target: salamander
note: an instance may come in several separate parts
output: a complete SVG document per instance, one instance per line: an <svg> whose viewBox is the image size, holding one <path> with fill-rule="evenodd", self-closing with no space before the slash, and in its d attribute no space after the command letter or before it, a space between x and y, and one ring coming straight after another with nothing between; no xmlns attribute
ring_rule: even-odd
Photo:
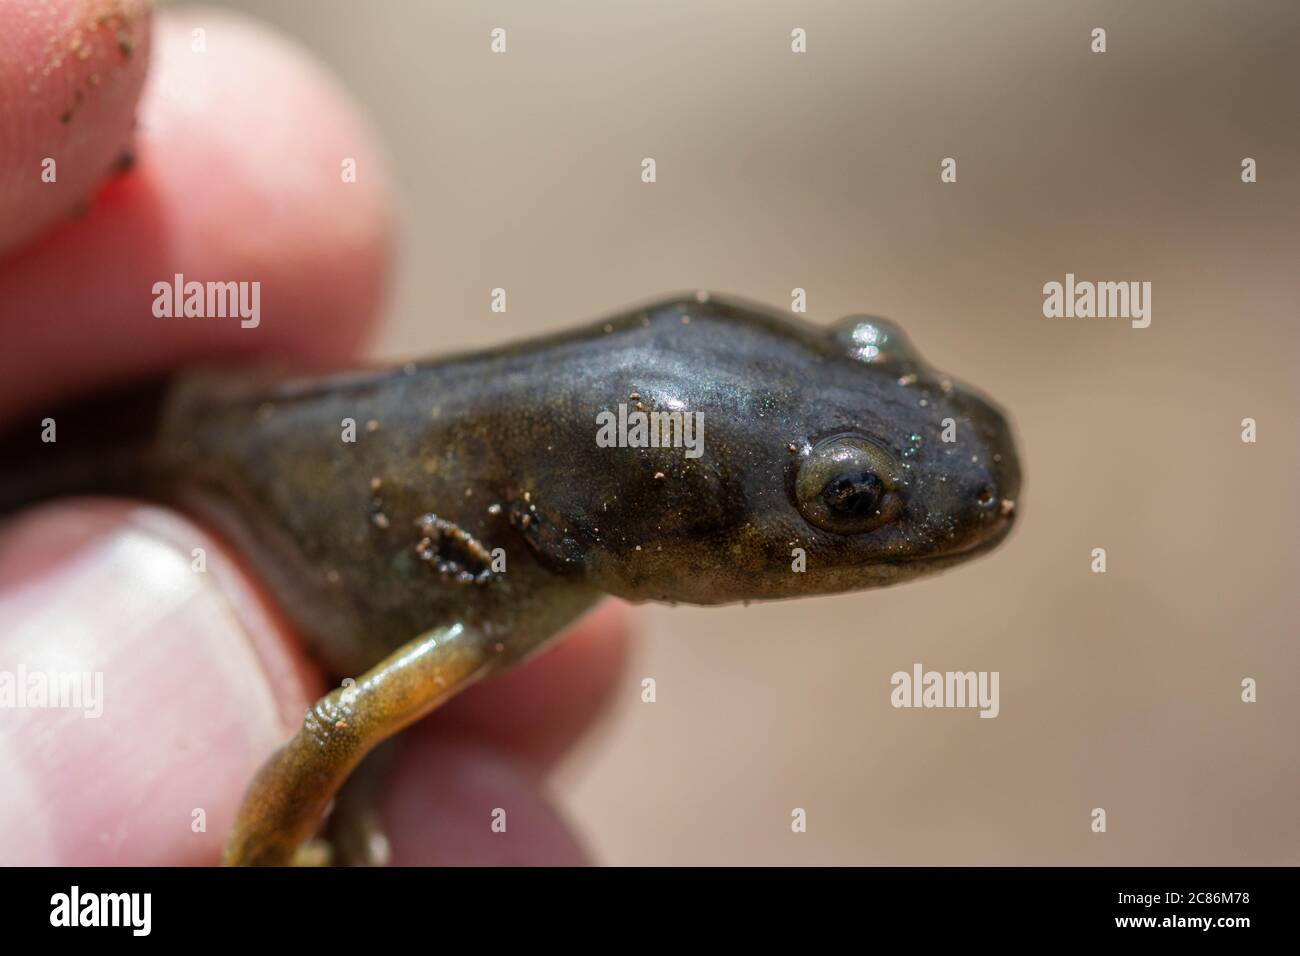
<svg viewBox="0 0 1300 956"><path fill-rule="evenodd" d="M823 327L756 305L700 292L666 298L568 332L483 351L383 369L310 374L258 367L191 369L49 417L57 424L57 442L42 441L41 425L20 426L0 442L10 466L0 484L0 513L58 494L98 491L154 498L195 517L231 541L327 673L344 682L309 709L302 729L267 761L250 785L225 851L227 864L284 864L314 835L333 796L367 753L458 691L527 658L605 594L629 600L712 605L827 594L889 585L942 570L993 549L1013 527L1022 478L1007 416L983 395L929 368L895 323L860 314Z"/></svg>

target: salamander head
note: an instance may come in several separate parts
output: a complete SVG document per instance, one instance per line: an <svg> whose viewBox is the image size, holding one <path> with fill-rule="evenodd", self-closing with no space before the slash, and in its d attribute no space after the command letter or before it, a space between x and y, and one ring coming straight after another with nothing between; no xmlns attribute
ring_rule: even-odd
<svg viewBox="0 0 1300 956"><path fill-rule="evenodd" d="M985 397L929 369L892 322L855 315L826 330L734 302L690 298L663 303L637 313L603 340L614 351L608 362L586 366L580 401L598 441L575 455L571 473L551 483L544 495L552 523L551 557L575 565L601 589L624 598L709 604L838 592L885 585L946 568L990 549L1008 535L1021 485L1018 459L1006 416ZM683 441L662 440L681 420L688 430ZM660 447L649 447L657 414L659 418Z"/></svg>

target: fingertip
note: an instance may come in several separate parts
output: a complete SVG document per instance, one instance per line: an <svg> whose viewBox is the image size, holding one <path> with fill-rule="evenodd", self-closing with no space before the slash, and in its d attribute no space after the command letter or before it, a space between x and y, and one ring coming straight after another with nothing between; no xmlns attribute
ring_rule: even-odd
<svg viewBox="0 0 1300 956"><path fill-rule="evenodd" d="M315 325L313 338L369 328L385 289L393 221L387 166L378 142L345 87L295 40L249 18L215 8L197 7L165 12L158 20L157 66L146 88L141 110L141 151L155 173L162 203L173 212L171 260L178 267L263 276L263 284L275 291L275 318L285 333ZM321 341L325 354L340 354Z"/></svg>
<svg viewBox="0 0 1300 956"><path fill-rule="evenodd" d="M391 783L383 798L382 815L392 847L392 862L397 865L418 866L448 865L501 866L576 866L590 863L581 843L536 785L531 775L516 765L509 756L482 744L456 739L411 737L398 752Z"/></svg>
<svg viewBox="0 0 1300 956"><path fill-rule="evenodd" d="M39 230L89 196L96 183L105 177L128 145L149 58L149 0L47 0L41 3L0 0L0 253Z"/></svg>
<svg viewBox="0 0 1300 956"><path fill-rule="evenodd" d="M135 166L106 186L83 217L59 225L0 265L0 295L6 318L24 324L0 361L0 407L21 408L187 363L271 354L304 365L335 365L356 355L378 319L388 286L392 217L384 159L350 100L335 81L298 45L242 16L204 8L160 13L154 31L154 66L141 101ZM160 289L188 288L187 283L232 283L257 295L257 316L182 314L179 295L170 314L159 308Z"/></svg>

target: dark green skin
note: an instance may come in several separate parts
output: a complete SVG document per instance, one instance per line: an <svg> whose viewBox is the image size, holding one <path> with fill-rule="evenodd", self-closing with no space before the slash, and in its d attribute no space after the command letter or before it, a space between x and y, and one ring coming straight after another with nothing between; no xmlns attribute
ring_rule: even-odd
<svg viewBox="0 0 1300 956"><path fill-rule="evenodd" d="M1010 529L1021 478L1007 420L990 402L928 370L889 323L858 316L828 330L736 301L691 295L662 301L575 332L393 370L291 380L220 371L184 375L161 396L161 415L144 444L136 487L197 515L235 544L326 667L335 675L356 675L420 633L458 621L495 638L503 665L525 656L605 593L631 600L715 604L839 592L891 584L947 567L994 547ZM812 525L797 508L793 484L801 461L819 440L842 432L866 437L890 453L900 466L902 511L895 520L865 534L837 534ZM645 409L704 412L703 456L687 459L680 448L602 448L596 444L597 412L638 403ZM420 549L422 516L433 513L449 533ZM505 552L506 572L493 574L482 556L499 547ZM957 442L939 440L946 417L956 422ZM794 548L806 551L806 572L792 571ZM355 443L343 442L344 419L355 421ZM863 350L873 334L879 351Z"/></svg>

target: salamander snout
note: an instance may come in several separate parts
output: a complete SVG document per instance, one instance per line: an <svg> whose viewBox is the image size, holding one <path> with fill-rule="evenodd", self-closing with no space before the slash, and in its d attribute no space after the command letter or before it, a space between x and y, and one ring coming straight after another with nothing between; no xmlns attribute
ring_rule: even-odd
<svg viewBox="0 0 1300 956"><path fill-rule="evenodd" d="M979 545L989 544L1003 538L1016 518L1021 488L1021 471L1014 439L1006 416L996 405L976 393L964 393L957 402L964 420L976 433L975 450L953 478L958 487L958 501L954 502L954 509L962 514L962 524L973 530L972 536Z"/></svg>

